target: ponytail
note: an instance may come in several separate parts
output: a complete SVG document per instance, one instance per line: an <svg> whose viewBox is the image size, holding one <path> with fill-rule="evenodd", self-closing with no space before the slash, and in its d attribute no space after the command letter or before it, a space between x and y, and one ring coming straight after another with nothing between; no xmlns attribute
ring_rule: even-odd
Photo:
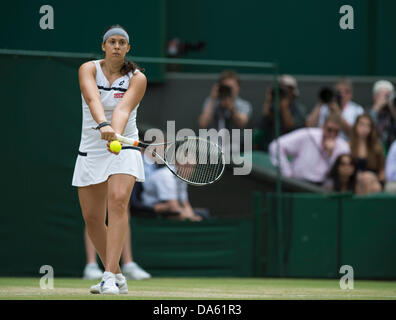
<svg viewBox="0 0 396 320"><path fill-rule="evenodd" d="M134 73L136 71L134 70L139 70L142 72L144 72L144 69L140 67L135 63L131 61L127 60L125 60L124 63L121 68L120 71L122 75L126 75L130 72Z"/></svg>

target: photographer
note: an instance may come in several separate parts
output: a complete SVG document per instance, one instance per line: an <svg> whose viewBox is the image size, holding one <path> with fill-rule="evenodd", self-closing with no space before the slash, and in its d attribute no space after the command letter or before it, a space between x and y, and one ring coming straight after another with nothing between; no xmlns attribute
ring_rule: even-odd
<svg viewBox="0 0 396 320"><path fill-rule="evenodd" d="M296 79L289 75L283 75L279 77L278 98L278 102L280 121L280 133L281 135L304 126L306 109L304 105L297 101L297 99L299 92ZM262 117L254 130L253 139L253 148L259 150L268 151L268 145L275 137L275 114L274 110L275 98L275 90L271 86L267 88L263 109Z"/></svg>
<svg viewBox="0 0 396 320"><path fill-rule="evenodd" d="M335 91L329 88L322 88L319 93L319 102L308 116L306 122L306 127L321 127L329 114L335 114L341 116L341 131L340 136L344 139L348 141L351 133L351 131L357 117L364 112L363 107L352 101L353 93L352 83L349 79L343 78L335 84Z"/></svg>
<svg viewBox="0 0 396 320"><path fill-rule="evenodd" d="M263 113L261 118L254 131L253 138L253 148L259 150L268 151L268 147L270 143L275 137L275 116L274 107L275 91L273 87L268 87L266 91L266 96L263 108ZM281 120L280 121L280 134L284 134L291 131L294 127L294 120L289 107L290 103L290 99L288 93L287 88L283 86L279 86L278 89L279 112Z"/></svg>
<svg viewBox="0 0 396 320"><path fill-rule="evenodd" d="M223 71L217 84L214 84L209 97L205 100L202 112L198 120L199 126L201 128L215 128L217 131L224 128L229 130L234 129L243 129L247 125L252 108L249 102L239 97L240 87L237 73L233 71Z"/></svg>
<svg viewBox="0 0 396 320"><path fill-rule="evenodd" d="M380 80L374 83L373 90L373 99L374 103L370 111L370 114L374 121L380 138L384 146L385 150L388 150L391 144L396 138L396 117L395 94L394 87L392 83L386 80Z"/></svg>

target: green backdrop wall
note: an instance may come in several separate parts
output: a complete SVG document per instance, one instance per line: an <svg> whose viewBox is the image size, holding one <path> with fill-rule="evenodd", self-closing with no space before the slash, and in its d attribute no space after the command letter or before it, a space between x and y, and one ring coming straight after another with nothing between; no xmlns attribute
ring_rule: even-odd
<svg viewBox="0 0 396 320"><path fill-rule="evenodd" d="M205 41L207 45L203 51L188 53L187 58L268 61L275 61L280 63L282 73L324 75L396 75L396 66L393 62L396 46L394 39L396 34L396 21L393 16L396 11L396 2L391 0L328 0L324 1L308 0L297 1L293 0L270 1L252 0L245 1L229 0L212 1L208 0L194 1L174 0L151 0L136 2L125 2L121 5L113 4L103 0L71 1L59 1L51 0L44 3L54 7L54 30L40 30L39 20L42 15L38 12L44 2L37 0L17 0L3 3L0 15L0 48L101 53L100 42L104 29L111 24L118 23L125 26L129 31L132 39L132 54L138 56L150 56L161 57L166 54L166 41L176 37L188 42ZM343 30L339 27L340 7L347 4L354 8L354 30Z"/></svg>
<svg viewBox="0 0 396 320"><path fill-rule="evenodd" d="M355 75L396 75L396 66L392 61L396 48L396 42L391 40L396 36L396 23L394 16L396 9L396 2L391 0L333 0L319 1L315 0L249 1L206 0L196 1L175 0L167 2L167 38L177 37L189 42L206 41L207 45L205 51L188 53L190 58L227 59L263 61L276 61L280 63L282 73L302 74ZM354 8L354 30L341 30L339 23L341 16L339 8L346 3Z"/></svg>

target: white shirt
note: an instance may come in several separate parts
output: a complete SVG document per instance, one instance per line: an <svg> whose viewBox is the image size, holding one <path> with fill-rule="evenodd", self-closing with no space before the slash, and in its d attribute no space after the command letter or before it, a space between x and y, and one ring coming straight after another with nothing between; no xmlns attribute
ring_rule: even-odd
<svg viewBox="0 0 396 320"><path fill-rule="evenodd" d="M331 156L328 156L324 150L322 145L323 133L323 129L319 128L301 128L284 135L279 138L280 150L280 165L282 176L304 179L314 182L321 183L325 181L326 175L339 155L351 153L348 143L340 137L337 137L335 146ZM277 167L277 150L276 139L268 146L272 163ZM292 158L291 162L288 158Z"/></svg>
<svg viewBox="0 0 396 320"><path fill-rule="evenodd" d="M154 207L154 205L160 202L174 200L178 200L179 202L183 202L188 201L187 185L188 184L174 176L167 167L162 167L155 170L151 172L149 180L146 176L146 180L143 185L143 191L141 197L144 205L150 207Z"/></svg>
<svg viewBox="0 0 396 320"><path fill-rule="evenodd" d="M394 141L389 149L386 161L386 180L389 182L396 182L396 141Z"/></svg>

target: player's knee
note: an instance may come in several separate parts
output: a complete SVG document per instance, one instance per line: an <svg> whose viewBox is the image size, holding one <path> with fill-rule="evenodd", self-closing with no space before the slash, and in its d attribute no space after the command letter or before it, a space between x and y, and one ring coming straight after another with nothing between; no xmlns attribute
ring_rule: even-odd
<svg viewBox="0 0 396 320"><path fill-rule="evenodd" d="M105 221L104 221L102 216L98 215L98 212L94 210L85 210L85 212L83 212L83 216L85 224L88 226L96 226L102 224L104 224Z"/></svg>
<svg viewBox="0 0 396 320"><path fill-rule="evenodd" d="M108 199L108 204L109 210L114 210L118 212L126 212L129 202L129 195L123 192L119 192L121 193L115 193L109 194Z"/></svg>

